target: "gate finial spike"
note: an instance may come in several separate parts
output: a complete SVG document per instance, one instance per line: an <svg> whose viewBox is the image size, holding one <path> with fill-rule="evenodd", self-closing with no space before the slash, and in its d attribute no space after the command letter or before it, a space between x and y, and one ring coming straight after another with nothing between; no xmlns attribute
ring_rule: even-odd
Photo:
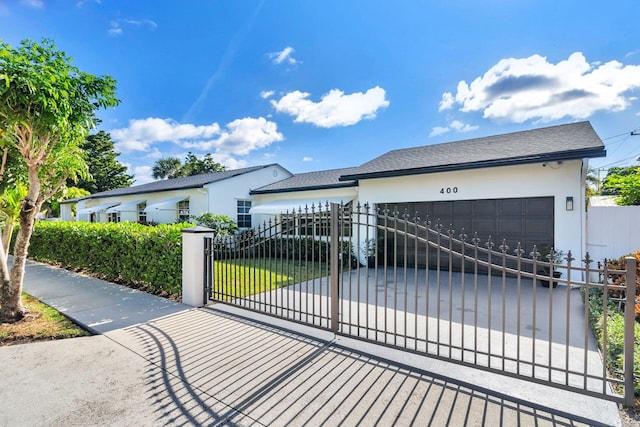
<svg viewBox="0 0 640 427"><path fill-rule="evenodd" d="M565 258L564 258L567 262L570 265L573 260L575 260L575 259L572 255L572 254L571 250L569 250Z"/></svg>
<svg viewBox="0 0 640 427"><path fill-rule="evenodd" d="M478 236L477 232L474 232L474 237L472 239L473 244L477 246L480 242L480 238Z"/></svg>
<svg viewBox="0 0 640 427"><path fill-rule="evenodd" d="M532 259L537 260L541 256L540 252L537 251L537 245L534 245L532 251L529 255Z"/></svg>
<svg viewBox="0 0 640 427"><path fill-rule="evenodd" d="M499 247L499 248L503 254L507 254L505 253L509 250L509 246L507 244L506 239L503 239L501 244Z"/></svg>
<svg viewBox="0 0 640 427"><path fill-rule="evenodd" d="M493 241L492 240L492 236L490 235L487 240L486 244L484 245L489 249L491 249L494 245Z"/></svg>
<svg viewBox="0 0 640 427"><path fill-rule="evenodd" d="M465 242L468 237L467 233L466 235L465 232L464 226L461 230L461 234L458 236L462 242Z"/></svg>
<svg viewBox="0 0 640 427"><path fill-rule="evenodd" d="M515 248L514 252L518 257L521 257L525 252L523 248L522 250L521 242L518 242L517 245L516 250Z"/></svg>

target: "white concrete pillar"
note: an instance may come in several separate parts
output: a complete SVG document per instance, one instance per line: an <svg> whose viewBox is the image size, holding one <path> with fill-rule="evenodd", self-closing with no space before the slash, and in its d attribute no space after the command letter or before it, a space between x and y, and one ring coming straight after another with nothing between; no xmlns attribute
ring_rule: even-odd
<svg viewBox="0 0 640 427"><path fill-rule="evenodd" d="M201 226L187 228L182 230L182 303L200 308L206 304L207 297L204 282L204 239L208 237L212 238L214 230Z"/></svg>

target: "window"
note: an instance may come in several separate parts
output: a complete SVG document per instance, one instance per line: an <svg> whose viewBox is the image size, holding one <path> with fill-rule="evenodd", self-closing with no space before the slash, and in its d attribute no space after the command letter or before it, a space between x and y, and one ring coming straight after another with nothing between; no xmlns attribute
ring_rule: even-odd
<svg viewBox="0 0 640 427"><path fill-rule="evenodd" d="M282 234L294 236L317 237L327 237L331 235L331 224L329 212L326 209L322 208L312 212L308 211L302 212L302 211L286 214L282 214L281 219ZM341 226L340 237L350 237L352 232L349 215L350 204L345 204L345 209L340 222Z"/></svg>
<svg viewBox="0 0 640 427"><path fill-rule="evenodd" d="M237 200L237 224L239 228L251 228L252 225L251 220L251 215L249 211L251 207L251 201L247 200Z"/></svg>
<svg viewBox="0 0 640 427"><path fill-rule="evenodd" d="M119 210L118 212L110 213L108 213L108 222L112 222L119 223L121 220L121 216Z"/></svg>
<svg viewBox="0 0 640 427"><path fill-rule="evenodd" d="M178 217L179 221L184 222L190 221L189 220L190 215L189 212L189 200L185 200L178 202Z"/></svg>
<svg viewBox="0 0 640 427"><path fill-rule="evenodd" d="M147 221L147 215L145 211L144 210L147 206L147 202L143 202L137 205L138 218L138 222L141 223L145 224Z"/></svg>

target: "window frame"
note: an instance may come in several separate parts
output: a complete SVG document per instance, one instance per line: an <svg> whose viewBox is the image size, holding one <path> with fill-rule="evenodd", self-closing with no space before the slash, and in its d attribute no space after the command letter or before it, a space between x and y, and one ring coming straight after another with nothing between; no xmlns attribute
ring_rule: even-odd
<svg viewBox="0 0 640 427"><path fill-rule="evenodd" d="M252 206L252 201L248 199L237 199L236 208L236 223L239 229L252 229L252 216L249 212Z"/></svg>

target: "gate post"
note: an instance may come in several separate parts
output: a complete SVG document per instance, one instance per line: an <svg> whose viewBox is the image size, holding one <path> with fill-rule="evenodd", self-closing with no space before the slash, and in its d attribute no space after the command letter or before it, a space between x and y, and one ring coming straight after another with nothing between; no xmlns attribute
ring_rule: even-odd
<svg viewBox="0 0 640 427"><path fill-rule="evenodd" d="M213 234L214 230L203 226L197 226L195 227L182 229L182 303L196 307L201 307L206 305L206 291L204 283L205 273L205 260L204 238L213 238Z"/></svg>
<svg viewBox="0 0 640 427"><path fill-rule="evenodd" d="M338 331L339 325L339 254L340 250L339 245L339 205L336 203L331 203L330 208L330 328L334 333Z"/></svg>
<svg viewBox="0 0 640 427"><path fill-rule="evenodd" d="M635 257L625 257L626 279L626 294L624 323L624 394L625 406L630 407L634 407L634 336L635 314L635 304L637 271L637 261Z"/></svg>

